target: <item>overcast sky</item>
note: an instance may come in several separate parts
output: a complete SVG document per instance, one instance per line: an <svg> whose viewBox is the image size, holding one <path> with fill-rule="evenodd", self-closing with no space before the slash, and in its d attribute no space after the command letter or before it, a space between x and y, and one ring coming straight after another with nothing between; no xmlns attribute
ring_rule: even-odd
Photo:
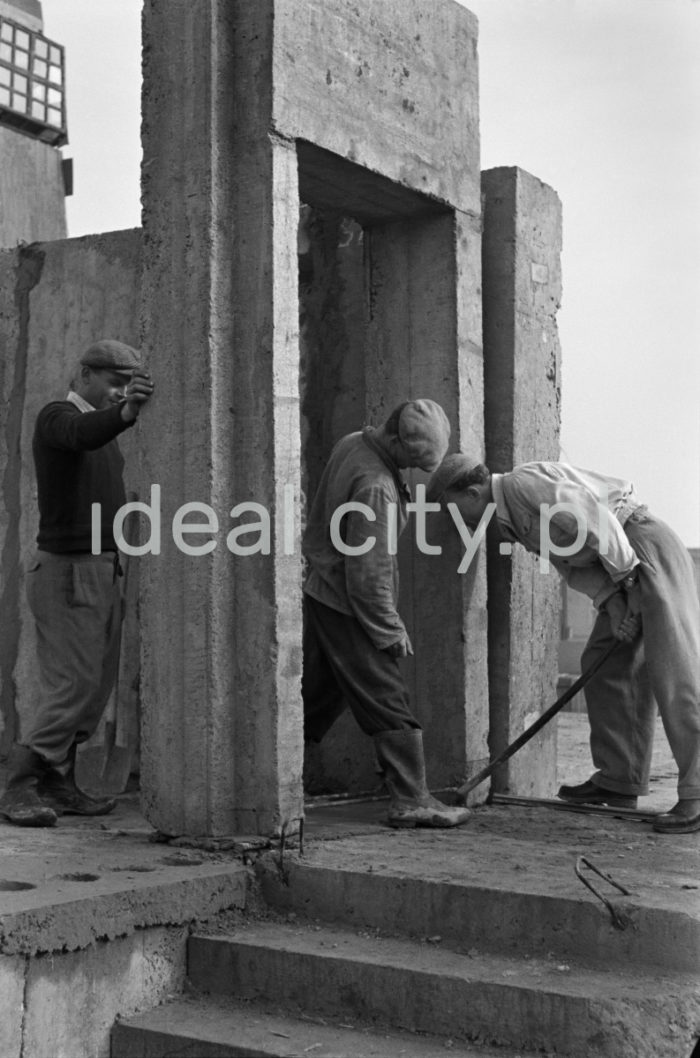
<svg viewBox="0 0 700 1058"><path fill-rule="evenodd" d="M634 480L640 497L675 527L687 546L700 546L700 0L474 0L464 3L479 19L482 168L519 165L554 188L564 204L563 303L558 317L563 355L563 459ZM75 159L75 191L67 206L70 236L139 226L140 0L43 0L45 34L66 46L69 136L64 154Z"/></svg>

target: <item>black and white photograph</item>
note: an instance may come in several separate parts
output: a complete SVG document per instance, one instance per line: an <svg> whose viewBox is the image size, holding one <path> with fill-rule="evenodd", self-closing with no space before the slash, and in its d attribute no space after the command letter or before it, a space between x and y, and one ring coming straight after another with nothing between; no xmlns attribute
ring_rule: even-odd
<svg viewBox="0 0 700 1058"><path fill-rule="evenodd" d="M0 0L0 1058L700 1058L700 0Z"/></svg>

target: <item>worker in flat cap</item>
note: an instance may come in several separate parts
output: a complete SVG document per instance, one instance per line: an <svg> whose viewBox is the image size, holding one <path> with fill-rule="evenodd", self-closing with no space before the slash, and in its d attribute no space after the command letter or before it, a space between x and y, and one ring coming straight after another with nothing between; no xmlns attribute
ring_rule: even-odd
<svg viewBox="0 0 700 1058"><path fill-rule="evenodd" d="M93 343L80 358L66 400L50 402L39 412L32 440L38 492L39 522L36 553L24 572L28 601L35 620L39 689L32 713L9 755L7 788L0 802L0 815L19 826L53 826L60 814L101 815L113 810L114 800L89 798L75 783L76 747L95 732L116 680L122 615L121 572L113 529L114 516L126 500L122 474L124 461L116 438L133 425L154 391L149 374L142 368L139 351L119 341L104 339ZM93 547L92 504L101 505L100 548Z"/></svg>
<svg viewBox="0 0 700 1058"><path fill-rule="evenodd" d="M390 797L388 823L395 827L452 827L467 820L468 809L444 805L429 793L426 780L421 728L410 707L408 690L398 662L413 652L408 634L397 608L399 582L395 542L406 524L409 493L401 469L416 466L428 471L436 469L448 448L450 425L440 404L426 398L401 403L382 426L345 435L334 447L311 507L303 538L303 551L306 561L303 691L306 743L319 742L347 706L362 730L371 737Z"/></svg>
<svg viewBox="0 0 700 1058"><path fill-rule="evenodd" d="M563 785L557 795L568 802L635 808L638 796L647 795L657 704L678 770L678 804L654 819L653 828L661 834L700 831L700 606L691 556L675 532L637 499L631 482L554 462L529 462L502 474L492 473L475 457L451 453L429 480L426 500L440 504L474 531L493 515L503 540L517 542L551 562L572 588L588 595L599 612L581 659L584 671L617 639L619 645L585 687L594 775L578 785Z"/></svg>

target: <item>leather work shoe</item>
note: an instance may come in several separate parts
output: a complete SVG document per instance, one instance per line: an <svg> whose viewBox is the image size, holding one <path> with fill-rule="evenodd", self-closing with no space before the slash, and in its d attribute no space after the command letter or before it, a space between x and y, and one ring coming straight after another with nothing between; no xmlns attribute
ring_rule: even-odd
<svg viewBox="0 0 700 1058"><path fill-rule="evenodd" d="M578 804L605 805L612 807L635 809L637 805L637 796L620 794L607 790L588 780L580 784L571 786L567 785L562 785L557 793L557 797L570 803Z"/></svg>
<svg viewBox="0 0 700 1058"><path fill-rule="evenodd" d="M653 830L660 833L679 834L700 831L700 798L679 800L669 812L657 816L653 823Z"/></svg>
<svg viewBox="0 0 700 1058"><path fill-rule="evenodd" d="M40 799L58 814L89 816L105 815L109 813L115 808L116 802L114 798L93 798L86 794L78 788L71 776L64 776L54 769L50 769L46 774L39 788Z"/></svg>
<svg viewBox="0 0 700 1058"><path fill-rule="evenodd" d="M33 827L46 827L55 826L57 821L57 813L40 799L34 789L15 787L6 792L0 801L0 815L16 826Z"/></svg>
<svg viewBox="0 0 700 1058"><path fill-rule="evenodd" d="M6 791L0 799L0 815L16 826L33 827L45 827L54 826L57 821L56 811L42 802L38 794L38 785L46 772L47 764L31 747L16 743L11 748L8 760L8 774Z"/></svg>

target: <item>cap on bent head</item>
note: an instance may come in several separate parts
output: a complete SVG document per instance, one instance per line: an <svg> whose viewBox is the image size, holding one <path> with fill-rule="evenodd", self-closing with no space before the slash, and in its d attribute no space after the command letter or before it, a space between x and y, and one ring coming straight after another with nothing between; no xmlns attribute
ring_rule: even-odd
<svg viewBox="0 0 700 1058"><path fill-rule="evenodd" d="M128 373L140 368L140 353L131 347L119 341L107 339L103 339L92 344L80 357L80 364L96 369L102 369Z"/></svg>
<svg viewBox="0 0 700 1058"><path fill-rule="evenodd" d="M435 401L428 399L417 399L405 403L401 408L398 418L398 437L410 460L410 465L431 469L439 464L447 451L451 430L449 421L442 407Z"/></svg>
<svg viewBox="0 0 700 1058"><path fill-rule="evenodd" d="M479 483L488 477L488 470L479 458L461 453L447 455L429 480L426 491L426 498L428 502L441 502L445 493L463 479L474 473L475 482Z"/></svg>

